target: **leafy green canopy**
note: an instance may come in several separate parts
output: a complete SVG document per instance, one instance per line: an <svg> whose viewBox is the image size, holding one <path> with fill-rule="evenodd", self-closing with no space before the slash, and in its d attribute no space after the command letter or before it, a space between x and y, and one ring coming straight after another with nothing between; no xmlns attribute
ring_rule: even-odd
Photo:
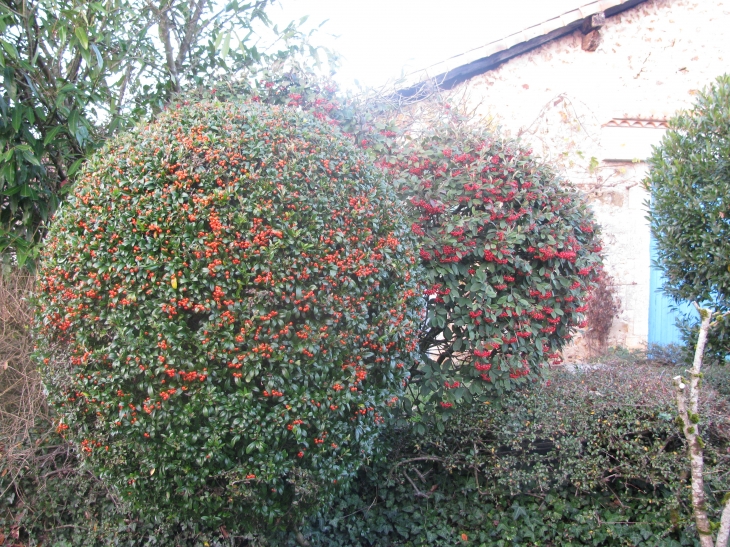
<svg viewBox="0 0 730 547"><path fill-rule="evenodd" d="M79 446L92 468L145 510L240 530L262 520L288 522L328 499L338 484L347 480L370 452L380 424L398 399L415 346L417 297L411 271L416 261L407 227L399 221L397 201L378 170L333 125L287 107L211 102L174 107L152 125L130 132L90 160L67 204L60 211L47 240L40 290L40 354L46 383L62 419L57 427Z"/></svg>
<svg viewBox="0 0 730 547"><path fill-rule="evenodd" d="M36 255L34 244L42 235L42 227L66 194L67 184L87 155L99 148L110 135L126 129L164 107L176 92L209 83L223 72L232 74L295 54L305 48L306 40L292 24L281 31L282 43L266 52L258 51L253 30L255 23L269 24L265 12L270 0L216 2L212 0L116 0L92 3L86 0L6 0L0 3L0 65L4 79L0 91L0 252L9 248L20 263Z"/></svg>
<svg viewBox="0 0 730 547"><path fill-rule="evenodd" d="M679 114L670 120L669 129L649 160L650 171L645 183L651 194L649 217L657 246L657 264L666 276L664 290L678 300L704 302L722 313L730 309L730 76L724 74L700 94L694 107L690 110ZM712 350L730 353L730 322L726 319L713 333L714 342Z"/></svg>

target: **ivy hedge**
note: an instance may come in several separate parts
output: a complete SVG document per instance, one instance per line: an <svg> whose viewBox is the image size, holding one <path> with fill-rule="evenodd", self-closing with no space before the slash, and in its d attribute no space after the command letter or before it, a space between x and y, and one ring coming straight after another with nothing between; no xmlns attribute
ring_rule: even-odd
<svg viewBox="0 0 730 547"><path fill-rule="evenodd" d="M546 385L521 390L507 398L502 408L486 405L457 411L441 433L432 428L425 436L416 434L414 428L390 430L385 457L362 469L354 488L311 522L307 534L312 546L343 547L472 545L482 547L530 546L579 546L674 547L698 544L689 497L689 468L683 439L675 424L670 369L619 364L593 370L556 372ZM726 420L730 399L712 388L728 385L725 370L708 372L708 396L703 402L703 415L708 415L706 458L709 497L719 502L730 487L729 466L730 429ZM273 544L294 546L294 538L279 535ZM718 511L710 517L720 521Z"/></svg>

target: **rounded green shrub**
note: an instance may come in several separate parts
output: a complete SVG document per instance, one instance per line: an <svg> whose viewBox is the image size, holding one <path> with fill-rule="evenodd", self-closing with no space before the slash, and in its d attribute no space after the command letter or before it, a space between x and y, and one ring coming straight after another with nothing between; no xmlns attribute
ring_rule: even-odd
<svg viewBox="0 0 730 547"><path fill-rule="evenodd" d="M658 266L666 276L664 291L679 301L696 301L721 312L730 311L730 116L730 75L723 75L699 95L693 108L679 113L670 120L668 129L662 141L648 160L650 169L645 185L651 193L649 212L652 234L656 241ZM726 318L710 333L708 351L709 359L722 362L730 353L730 320ZM697 335L685 324L685 341L694 346Z"/></svg>
<svg viewBox="0 0 730 547"><path fill-rule="evenodd" d="M117 487L119 493L150 513L233 529L252 529L260 520L282 526L329 498L338 485L348 480L372 448L379 426L401 393L416 335L414 263L409 231L399 220L398 205L381 174L334 125L292 108L243 103L209 101L177 106L162 114L157 122L127 134L89 161L72 195L57 216L47 239L39 292L39 356L51 398L61 417L57 428L74 442L94 471Z"/></svg>

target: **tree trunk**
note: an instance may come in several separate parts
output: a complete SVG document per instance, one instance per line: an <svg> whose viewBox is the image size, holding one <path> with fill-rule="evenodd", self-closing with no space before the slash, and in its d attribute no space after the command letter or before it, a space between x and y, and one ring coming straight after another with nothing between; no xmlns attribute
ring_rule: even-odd
<svg viewBox="0 0 730 547"><path fill-rule="evenodd" d="M727 547L729 535L730 535L730 497L727 497L725 506L721 517L720 526L717 537L716 547Z"/></svg>
<svg viewBox="0 0 730 547"><path fill-rule="evenodd" d="M706 508L703 473L703 445L699 435L698 388L703 355L712 316L711 310L703 309L694 303L701 317L701 324L692 368L689 370L690 375L689 386L685 384L684 379L679 376L674 378L676 393L677 404L685 438L687 442L691 468L691 488L693 512L700 541L701 547L714 547L711 530ZM689 387L689 394L684 390Z"/></svg>

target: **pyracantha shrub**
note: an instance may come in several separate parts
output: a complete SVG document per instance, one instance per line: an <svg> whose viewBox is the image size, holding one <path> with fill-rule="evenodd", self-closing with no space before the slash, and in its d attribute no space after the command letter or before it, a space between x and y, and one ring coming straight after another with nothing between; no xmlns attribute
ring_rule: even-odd
<svg viewBox="0 0 730 547"><path fill-rule="evenodd" d="M692 110L679 113L669 121L669 128L661 142L648 160L650 169L645 185L651 193L651 200L648 204L652 235L656 239L657 265L667 278L662 289L678 301L696 301L719 312L730 312L730 116L730 75L723 75L699 95ZM726 318L709 333L707 354L710 359L722 362L730 352L730 319ZM697 328L693 334L686 324L684 341L693 347L697 339Z"/></svg>
<svg viewBox="0 0 730 547"><path fill-rule="evenodd" d="M585 327L586 298L601 267L600 244L592 214L578 193L552 170L534 158L519 142L511 141L459 124L452 126L436 126L381 163L392 175L413 210L412 231L420 240L420 258L426 272L425 291L427 314L421 333L420 346L423 363L413 373L412 383L420 383L419 396L428 396L433 403L447 409L459 401L490 400L533 378L543 363L559 362L561 349L570 340L575 329Z"/></svg>
<svg viewBox="0 0 730 547"><path fill-rule="evenodd" d="M424 275L426 315L420 332L420 359L411 370L410 389L413 398L448 409L461 400L497 400L506 392L533 378L542 364L559 362L562 348L570 341L575 329L587 327L588 295L603 274L600 238L591 211L575 189L518 143L477 128L447 104L431 99L404 105L395 99L363 101L338 99L332 88L304 75L290 74L273 78L248 91L259 101L293 105L342 128L385 171L404 202L410 204L412 232L419 242ZM404 408L410 412L412 405L406 399Z"/></svg>
<svg viewBox="0 0 730 547"><path fill-rule="evenodd" d="M380 424L401 393L416 343L418 297L411 271L417 262L407 224L397 214L400 207L383 176L335 126L289 107L211 101L173 107L154 124L131 132L90 160L69 200L56 217L47 240L40 289L39 357L51 397L61 417L57 428L76 444L90 466L137 506L162 515L236 529L253 528L258 521L288 523L325 500L352 475L371 450Z"/></svg>

